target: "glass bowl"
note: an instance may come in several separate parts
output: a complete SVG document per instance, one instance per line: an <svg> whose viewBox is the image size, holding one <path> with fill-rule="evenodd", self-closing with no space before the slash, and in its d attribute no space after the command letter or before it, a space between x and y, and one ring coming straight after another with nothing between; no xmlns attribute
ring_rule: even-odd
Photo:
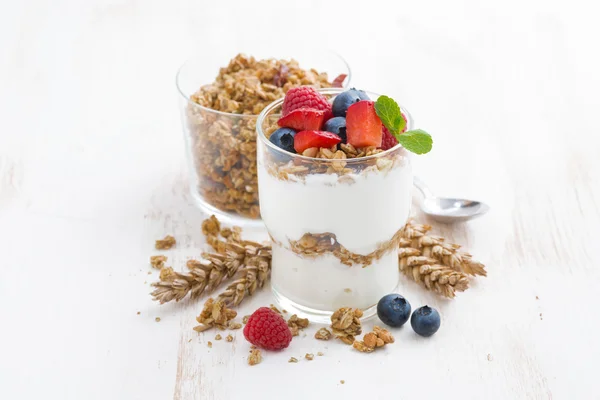
<svg viewBox="0 0 600 400"><path fill-rule="evenodd" d="M355 149L347 145L319 150L319 158L286 152L269 141L268 137L276 128L283 100L278 100L264 109L257 121L258 149L257 156L261 215L271 238L273 251L271 281L274 296L281 307L316 322L327 323L333 312L340 307L360 308L366 317L373 315L379 299L395 290L399 282L398 251L401 230L409 217L412 191L412 171L409 153L400 144L384 152L373 148ZM343 89L321 89L320 92L329 97L339 94ZM413 121L407 110L401 108L407 119L407 128L412 129ZM372 101L379 95L367 92ZM317 153L317 148L305 152ZM366 156L356 157L357 152Z"/></svg>
<svg viewBox="0 0 600 400"><path fill-rule="evenodd" d="M256 157L256 122L260 109L252 114L238 114L214 110L203 106L192 100L191 96L199 90L201 86L213 83L223 63L223 58L208 57L204 56L190 59L179 69L176 78L182 122L189 168L191 194L197 205L207 213L216 215L224 222L237 225L261 227L262 223L260 219ZM341 87L348 87L352 75L346 61L334 52L320 51L311 51L306 53L298 52L291 54L270 54L267 58L255 53L254 58L258 60L269 58L291 60L297 60L300 67L327 73L329 81L341 74L347 75Z"/></svg>

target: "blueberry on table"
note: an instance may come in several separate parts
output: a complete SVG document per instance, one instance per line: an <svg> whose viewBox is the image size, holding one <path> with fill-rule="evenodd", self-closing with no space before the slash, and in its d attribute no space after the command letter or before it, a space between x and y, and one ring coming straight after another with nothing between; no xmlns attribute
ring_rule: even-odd
<svg viewBox="0 0 600 400"><path fill-rule="evenodd" d="M330 119L326 122L324 126L324 130L335 134L341 137L344 144L346 141L346 119L343 117L335 117Z"/></svg>
<svg viewBox="0 0 600 400"><path fill-rule="evenodd" d="M290 128L279 128L270 135L269 141L278 147L284 150L288 151L292 153L296 153L294 146L294 138L296 134L296 131Z"/></svg>
<svg viewBox="0 0 600 400"><path fill-rule="evenodd" d="M400 327L408 321L411 311L411 305L404 297L398 294L389 294L380 299L377 305L377 314L380 320L387 325L393 327Z"/></svg>
<svg viewBox="0 0 600 400"><path fill-rule="evenodd" d="M421 336L428 337L432 335L437 332L440 326L441 322L440 316L437 310L428 306L424 306L419 308L412 314L411 321L411 325L414 331Z"/></svg>
<svg viewBox="0 0 600 400"><path fill-rule="evenodd" d="M333 102L332 109L333 115L336 117L345 117L348 109L351 105L362 100L370 100L364 91L360 91L353 88L349 90L344 92L343 92L336 96Z"/></svg>

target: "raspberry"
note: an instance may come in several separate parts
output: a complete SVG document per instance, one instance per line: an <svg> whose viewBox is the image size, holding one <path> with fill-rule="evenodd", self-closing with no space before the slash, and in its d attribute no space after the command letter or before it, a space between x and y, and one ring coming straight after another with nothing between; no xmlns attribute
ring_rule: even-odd
<svg viewBox="0 0 600 400"><path fill-rule="evenodd" d="M397 145L398 143L397 139L393 136L385 126L383 126L383 132L381 149L386 150L387 150Z"/></svg>
<svg viewBox="0 0 600 400"><path fill-rule="evenodd" d="M317 92L314 88L307 86L291 88L286 94L282 107L282 115L284 116L297 109L302 108L306 108L325 111L326 120L332 116L331 111L331 105L323 95Z"/></svg>
<svg viewBox="0 0 600 400"><path fill-rule="evenodd" d="M246 339L252 344L258 347L269 350L279 350L288 347L292 339L292 334L284 319L274 311L266 307L261 307L254 312L249 318L243 332Z"/></svg>

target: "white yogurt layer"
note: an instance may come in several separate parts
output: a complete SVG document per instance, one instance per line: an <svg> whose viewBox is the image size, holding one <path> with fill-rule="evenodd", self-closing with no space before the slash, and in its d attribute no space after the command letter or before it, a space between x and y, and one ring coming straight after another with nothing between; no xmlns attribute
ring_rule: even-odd
<svg viewBox="0 0 600 400"><path fill-rule="evenodd" d="M374 260L370 266L363 268L359 264L351 267L342 264L333 255L328 254L315 258L308 258L302 257L283 247L273 244L273 265L271 279L273 289L290 300L303 306L318 310L327 310L332 311L341 307L349 307L365 309L375 305L383 295L391 293L397 285L399 279L398 260L398 254L395 249L378 260Z"/></svg>
<svg viewBox="0 0 600 400"><path fill-rule="evenodd" d="M338 242L352 252L365 255L375 250L378 244L389 240L405 223L409 215L411 202L412 174L410 163L384 172L371 172L364 174L349 174L355 183L339 183L337 174L309 174L304 181L280 180L267 173L262 165L258 170L261 216L270 234L281 243L299 239L306 233L334 233L337 237Z"/></svg>
<svg viewBox="0 0 600 400"><path fill-rule="evenodd" d="M382 296L391 292L398 283L399 277L397 249L390 251L367 267L361 265L345 266L333 255L327 254L312 258L296 254L289 249L289 240L298 240L306 233L334 233L340 244L352 252L363 255L367 255L377 249L379 244L389 241L408 219L411 204L412 174L410 164L396 166L384 172L377 171L350 175L354 183L340 183L336 174L313 174L301 179L280 180L268 173L259 161L258 171L261 214L267 228L277 243L273 243L272 274L272 286L279 294L302 306L321 311L332 311L345 305L364 309L374 305Z"/></svg>

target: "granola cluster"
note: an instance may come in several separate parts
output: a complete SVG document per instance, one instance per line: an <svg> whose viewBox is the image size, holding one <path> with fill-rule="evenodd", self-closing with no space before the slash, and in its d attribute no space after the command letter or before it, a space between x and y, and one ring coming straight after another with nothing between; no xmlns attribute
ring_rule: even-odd
<svg viewBox="0 0 600 400"><path fill-rule="evenodd" d="M227 329L232 324L236 324L231 321L237 316L237 312L227 308L224 301L220 300L215 301L211 298L209 298L204 305L204 307L201 314L195 319L201 324L193 328L196 332L202 332L215 326L220 329L223 330Z"/></svg>
<svg viewBox="0 0 600 400"><path fill-rule="evenodd" d="M301 155L316 159L309 162L296 159L283 163L275 158L266 160L266 169L269 174L277 179L289 181L303 181L308 174L334 174L338 176L338 183L351 184L355 182L352 174L384 173L396 167L404 165L405 161L400 152L395 152L387 155L366 160L362 162L349 163L348 160L364 158L382 153L384 151L374 147L356 148L350 144L340 144L339 149L335 146L328 148L308 148Z"/></svg>
<svg viewBox="0 0 600 400"><path fill-rule="evenodd" d="M315 333L314 337L319 340L329 340L332 336L332 334L327 328L323 327L322 327Z"/></svg>
<svg viewBox="0 0 600 400"><path fill-rule="evenodd" d="M176 243L176 241L174 237L168 234L165 238L158 240L155 241L155 248L158 250L167 250L172 248Z"/></svg>
<svg viewBox="0 0 600 400"><path fill-rule="evenodd" d="M402 237L402 229L399 229L390 240L378 244L377 249L366 255L357 254L352 252L339 243L335 234L331 233L314 234L310 233L306 233L298 241L289 240L290 248L293 252L301 256L311 258L319 257L324 254L331 254L341 261L341 263L349 266L358 265L365 267L369 266L375 260L377 260L387 253L397 248Z"/></svg>
<svg viewBox="0 0 600 400"><path fill-rule="evenodd" d="M394 343L395 340L391 333L385 329L378 326L374 326L373 332L365 334L362 341L354 341L353 346L356 350L368 353L373 352L376 348L380 348L390 343Z"/></svg>
<svg viewBox="0 0 600 400"><path fill-rule="evenodd" d="M236 212L241 215L253 218L259 218L256 157L256 116L271 102L282 97L291 87L308 85L319 88L331 86L327 74L312 70L305 70L300 68L297 61L277 60L273 59L259 60L239 54L225 68L221 68L215 82L202 87L190 97L191 101L186 111L187 124L192 150L193 160L198 179L198 191L205 201L224 211ZM196 107L195 103L212 110L220 111L228 114L216 113L201 107Z"/></svg>
<svg viewBox="0 0 600 400"><path fill-rule="evenodd" d="M150 263L152 267L160 270L161 269L165 266L165 262L167 261L167 257L163 255L156 255L150 257Z"/></svg>
<svg viewBox="0 0 600 400"><path fill-rule="evenodd" d="M251 366L259 364L262 360L262 355L260 350L255 348L250 350L250 354L248 358L248 364Z"/></svg>
<svg viewBox="0 0 600 400"><path fill-rule="evenodd" d="M352 345L355 340L355 336L360 335L362 331L360 318L364 315L361 309L354 309L347 307L342 307L333 313L331 317L332 322L331 327L333 335L342 340L345 344Z"/></svg>

